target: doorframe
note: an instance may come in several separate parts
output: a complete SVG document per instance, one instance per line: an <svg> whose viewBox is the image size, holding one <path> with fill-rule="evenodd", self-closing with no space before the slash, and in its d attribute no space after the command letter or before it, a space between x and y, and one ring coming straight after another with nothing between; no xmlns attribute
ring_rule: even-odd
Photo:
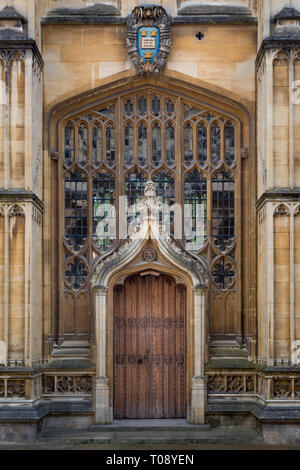
<svg viewBox="0 0 300 470"><path fill-rule="evenodd" d="M111 365L113 361L113 329L112 325L113 311L113 289L115 284L129 274L146 269L158 269L167 274L176 276L187 285L187 309L189 313L188 327L191 335L187 340L191 348L188 355L191 359L191 365L187 379L188 388L187 393L187 421L196 424L204 424L207 405L207 393L204 369L207 338L207 294L209 282L208 270L203 259L195 257L181 248L178 243L161 232L155 217L151 217L152 206L156 203L152 196L147 197L147 189L152 188L153 182L147 182L145 189L144 203L150 215L144 219L140 226L139 231L129 237L129 240L122 244L120 248L105 258L98 261L91 279L91 284L94 289L95 331L95 350L96 376L93 389L94 419L95 423L104 424L113 422L113 378L111 374ZM159 258L154 262L144 261L143 252L150 243Z"/></svg>

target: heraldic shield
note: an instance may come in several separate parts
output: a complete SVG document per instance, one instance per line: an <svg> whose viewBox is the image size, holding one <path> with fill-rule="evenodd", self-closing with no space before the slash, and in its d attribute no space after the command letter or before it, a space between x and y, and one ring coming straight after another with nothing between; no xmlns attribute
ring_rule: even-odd
<svg viewBox="0 0 300 470"><path fill-rule="evenodd" d="M138 74L144 74L148 73L157 75L164 66L170 50L170 18L163 7L158 6L148 5L143 5L135 8L129 16L127 23L127 33L126 44L130 58L136 69Z"/></svg>

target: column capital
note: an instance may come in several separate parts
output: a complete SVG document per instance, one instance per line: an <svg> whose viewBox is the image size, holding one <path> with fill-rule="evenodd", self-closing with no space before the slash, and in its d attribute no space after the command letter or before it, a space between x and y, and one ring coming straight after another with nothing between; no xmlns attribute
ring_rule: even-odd
<svg viewBox="0 0 300 470"><path fill-rule="evenodd" d="M94 286L94 291L96 295L101 296L106 296L108 292L108 287L102 286L96 286L95 288Z"/></svg>
<svg viewBox="0 0 300 470"><path fill-rule="evenodd" d="M193 287L193 289L194 295L200 296L204 296L206 295L208 291L208 287L204 286L197 286Z"/></svg>

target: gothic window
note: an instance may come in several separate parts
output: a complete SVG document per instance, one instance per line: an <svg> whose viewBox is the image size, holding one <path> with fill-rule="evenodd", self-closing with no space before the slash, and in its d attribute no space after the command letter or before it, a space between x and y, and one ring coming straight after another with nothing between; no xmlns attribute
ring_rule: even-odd
<svg viewBox="0 0 300 470"><path fill-rule="evenodd" d="M158 123L155 123L153 128L152 129L152 161L153 165L157 166L160 164L162 155L161 142L161 129Z"/></svg>
<svg viewBox="0 0 300 470"><path fill-rule="evenodd" d="M235 135L234 126L231 124L233 123L229 123L225 125L225 134L224 138L225 142L225 160L227 165L231 167L234 162L235 158Z"/></svg>
<svg viewBox="0 0 300 470"><path fill-rule="evenodd" d="M83 122L79 127L78 132L78 157L79 163L84 166L87 162L88 156L88 150L87 145L88 147L88 131L86 126Z"/></svg>
<svg viewBox="0 0 300 470"><path fill-rule="evenodd" d="M234 204L235 206L234 187L234 181L230 174L223 170L213 176L212 185L212 238L215 244L222 252L231 246L235 233Z"/></svg>
<svg viewBox="0 0 300 470"><path fill-rule="evenodd" d="M87 192L88 184L85 174L76 169L72 172L67 173L65 180L65 238L68 244L73 247L75 251L78 251L84 244L87 238L88 234L87 230L88 202Z"/></svg>
<svg viewBox="0 0 300 470"><path fill-rule="evenodd" d="M93 127L92 134L92 160L94 164L99 164L102 160L102 129L99 123L95 123Z"/></svg>
<svg viewBox="0 0 300 470"><path fill-rule="evenodd" d="M114 165L115 161L116 142L115 141L115 130L113 124L109 123L106 128L106 160L109 166L110 166Z"/></svg>
<svg viewBox="0 0 300 470"><path fill-rule="evenodd" d="M120 211L127 211L127 220L134 228L139 216L137 204L144 194L145 183L151 179L157 187L157 195L166 207L179 203L182 208L183 243L188 251L205 258L210 270L213 289L217 292L216 296L231 293L236 292L240 269L240 260L237 255L241 236L240 227L236 217L239 213L240 195L240 164L238 156L237 141L240 129L238 121L197 102L168 92L146 88L135 93L125 93L87 111L75 114L63 122L62 163L64 181L60 193L64 195L64 222L60 224L60 259L65 261L61 275L67 295L81 306L80 292L89 297L88 280L93 266L97 259L112 250L121 242L117 219ZM174 232L174 213L167 211L160 213L160 221L170 222L171 236ZM88 301L84 308L88 311Z"/></svg>
<svg viewBox="0 0 300 470"><path fill-rule="evenodd" d="M204 245L207 238L207 181L204 175L195 168L192 172L188 173L185 179L184 191L185 213L184 223L185 229L185 235L189 251L199 252Z"/></svg>
<svg viewBox="0 0 300 470"><path fill-rule="evenodd" d="M205 166L207 161L207 131L206 127L204 123L202 123L198 126L197 133L197 140L198 150L197 148L198 161L201 166Z"/></svg>
<svg viewBox="0 0 300 470"><path fill-rule="evenodd" d="M64 136L65 134L64 151L65 161L67 164L71 164L74 160L74 129L73 125L69 122L65 125Z"/></svg>
<svg viewBox="0 0 300 470"><path fill-rule="evenodd" d="M184 130L184 161L187 165L193 161L193 131L191 126L189 122L185 127Z"/></svg>
<svg viewBox="0 0 300 470"><path fill-rule="evenodd" d="M221 131L219 126L217 122L212 125L211 134L211 148L212 152L211 155L211 159L212 165L217 166L221 160Z"/></svg>
<svg viewBox="0 0 300 470"><path fill-rule="evenodd" d="M116 215L115 208L115 181L113 176L110 173L104 172L96 173L93 179L92 198L93 229L93 240L97 248L102 252L106 252L111 248L116 237L116 230L114 224Z"/></svg>

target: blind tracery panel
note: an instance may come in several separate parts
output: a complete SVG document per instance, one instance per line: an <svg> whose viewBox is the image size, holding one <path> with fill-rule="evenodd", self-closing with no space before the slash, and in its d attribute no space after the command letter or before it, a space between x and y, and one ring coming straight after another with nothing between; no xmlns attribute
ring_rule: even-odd
<svg viewBox="0 0 300 470"><path fill-rule="evenodd" d="M61 232L63 241L61 252L64 268L64 289L73 300L80 294L86 294L86 316L89 296L88 281L92 266L98 257L114 248L118 242L118 224L112 237L108 235L108 228L118 216L119 196L126 195L126 208L136 205L143 195L146 181L151 179L156 183L158 195L166 205L180 204L184 207L182 224L184 229L186 249L206 259L211 275L211 307L219 315L228 315L228 309L238 308L238 275L240 268L239 249L240 224L235 222L239 211L239 194L240 166L238 156L238 135L239 123L234 119L178 96L148 88L132 94L122 95L107 103L66 119L63 125L63 155L65 214L64 228ZM170 218L170 227L173 234L174 213L160 214L161 221ZM129 213L128 222L134 222L139 214ZM216 331L226 330L216 322ZM81 298L81 308L84 303Z"/></svg>

